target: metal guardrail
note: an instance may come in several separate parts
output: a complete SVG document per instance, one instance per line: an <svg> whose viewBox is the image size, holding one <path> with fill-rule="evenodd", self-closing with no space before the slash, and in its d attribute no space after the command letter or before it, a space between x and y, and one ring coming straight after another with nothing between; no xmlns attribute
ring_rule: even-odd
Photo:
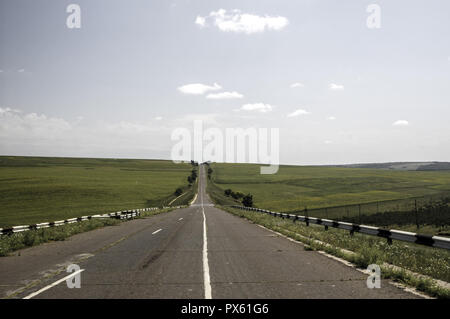
<svg viewBox="0 0 450 319"><path fill-rule="evenodd" d="M17 233L25 231L45 228L61 226L62 225L74 223L100 218L130 219L135 217L140 216L141 212L156 210L159 208L155 207L152 207L150 208L137 209L131 210L121 211L113 213L96 215L89 216L85 216L63 220L48 222L41 223L29 225L16 226L8 228L0 228L0 235L7 234Z"/></svg>
<svg viewBox="0 0 450 319"><path fill-rule="evenodd" d="M260 212L268 214L272 216L290 219L294 221L299 221L304 222L308 225L310 223L325 226L325 229L332 227L350 231L351 234L357 232L369 235L386 238L391 243L393 239L428 246L446 249L450 249L450 238L426 235L403 231L397 230L388 230L376 227L370 226L337 221L312 217L297 215L281 213L271 211L258 208L233 205L231 207L244 210Z"/></svg>

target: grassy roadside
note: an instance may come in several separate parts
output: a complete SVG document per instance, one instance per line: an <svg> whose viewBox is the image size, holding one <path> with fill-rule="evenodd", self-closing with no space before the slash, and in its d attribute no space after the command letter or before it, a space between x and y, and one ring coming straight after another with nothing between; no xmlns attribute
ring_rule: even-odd
<svg viewBox="0 0 450 319"><path fill-rule="evenodd" d="M442 249L426 247L394 241L390 246L385 239L357 234L350 236L349 232L337 229L330 229L326 232L323 227L312 225L308 226L257 212L250 212L221 206L222 209L285 235L308 245L309 249L320 250L354 263L358 267L365 268L370 264L377 264L382 267L382 277L414 287L418 290L437 298L450 298L450 290L440 287L432 280L415 276L405 271L386 266L387 264L394 265L416 273L427 276L450 283L450 252Z"/></svg>
<svg viewBox="0 0 450 319"><path fill-rule="evenodd" d="M193 165L186 163L175 164L171 161L155 160L120 159L66 158L36 157L18 157L0 156L0 223L0 227L4 228L20 225L25 225L109 212L120 211L132 208L157 207L167 206L177 188L186 188L188 184L187 178L191 172Z"/></svg>
<svg viewBox="0 0 450 319"><path fill-rule="evenodd" d="M0 236L0 257L6 256L14 251L52 241L62 241L76 234L108 226L114 226L119 224L125 220L122 220L109 218L107 219L93 219L86 221L54 227L27 231L19 233L14 233L10 235L4 235ZM166 208L153 211L144 212L137 218L143 218L155 215L173 210L173 208Z"/></svg>

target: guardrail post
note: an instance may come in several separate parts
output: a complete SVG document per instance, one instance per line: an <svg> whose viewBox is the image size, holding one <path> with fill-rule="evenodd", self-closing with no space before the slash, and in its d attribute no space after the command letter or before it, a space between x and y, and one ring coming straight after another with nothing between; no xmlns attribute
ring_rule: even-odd
<svg viewBox="0 0 450 319"><path fill-rule="evenodd" d="M328 231L328 225L325 225L324 227L325 231Z"/></svg>
<svg viewBox="0 0 450 319"><path fill-rule="evenodd" d="M309 226L309 219L307 207L305 207L305 214L306 220L305 218L306 226Z"/></svg>

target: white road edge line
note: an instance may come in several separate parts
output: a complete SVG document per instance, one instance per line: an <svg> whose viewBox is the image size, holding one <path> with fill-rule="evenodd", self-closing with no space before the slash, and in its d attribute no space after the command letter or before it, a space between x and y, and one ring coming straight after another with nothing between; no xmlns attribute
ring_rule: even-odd
<svg viewBox="0 0 450 319"><path fill-rule="evenodd" d="M151 234L153 235L161 231L163 229L159 229L155 231Z"/></svg>
<svg viewBox="0 0 450 319"><path fill-rule="evenodd" d="M49 289L78 274L79 273L83 272L85 269L81 269L77 271L76 271L69 275L47 286L23 298L24 299L30 299Z"/></svg>
<svg viewBox="0 0 450 319"><path fill-rule="evenodd" d="M204 283L205 299L212 299L212 291L210 281L209 267L207 251L207 234L206 223L206 219L204 211L204 209L202 206L203 220L203 238L204 242L203 247L203 263Z"/></svg>
<svg viewBox="0 0 450 319"><path fill-rule="evenodd" d="M196 193L194 197L190 203L191 206L195 201L197 198L198 193Z"/></svg>
<svg viewBox="0 0 450 319"><path fill-rule="evenodd" d="M204 210L203 201L203 189L199 189L203 218L203 265L204 283L204 287L205 299L212 299L212 290L210 282L210 275L209 270L207 243L207 233L206 218ZM200 187L200 182L199 185Z"/></svg>

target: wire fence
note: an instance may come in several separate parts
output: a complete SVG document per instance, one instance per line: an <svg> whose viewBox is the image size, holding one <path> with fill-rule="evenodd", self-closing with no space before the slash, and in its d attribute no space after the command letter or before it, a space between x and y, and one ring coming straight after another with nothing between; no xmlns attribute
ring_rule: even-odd
<svg viewBox="0 0 450 319"><path fill-rule="evenodd" d="M306 208L301 210L289 211L288 213L320 218L363 224L381 226L416 224L418 229L422 225L438 225L436 226L450 225L450 191L435 194L409 198L348 205L310 209Z"/></svg>

